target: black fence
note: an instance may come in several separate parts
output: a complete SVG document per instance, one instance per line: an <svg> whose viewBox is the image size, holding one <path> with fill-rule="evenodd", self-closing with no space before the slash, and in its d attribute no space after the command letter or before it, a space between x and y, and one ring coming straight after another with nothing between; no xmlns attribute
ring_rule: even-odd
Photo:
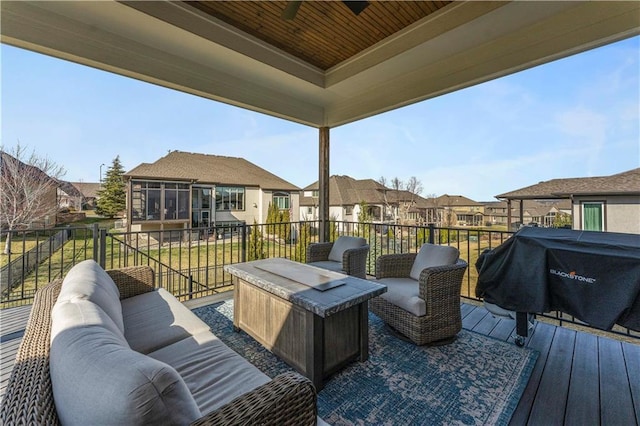
<svg viewBox="0 0 640 426"><path fill-rule="evenodd" d="M249 225L241 223L202 228L136 232L125 232L103 229L95 225L87 227L70 227L46 230L20 231L12 234L12 253L2 256L0 308L30 304L37 289L54 279L63 277L75 264L86 259L94 259L106 269L148 264L156 273L156 286L165 288L181 300L198 298L230 290L232 286L231 276L223 270L225 265L264 258L281 257L305 263L307 245L318 240L319 223L315 221ZM469 265L463 281L461 297L478 301L475 292L477 273L475 264L480 254L486 249L493 249L510 237L512 232L470 228L442 228L431 225L419 226L331 221L329 225L330 241L343 234L367 238L370 248L367 269L368 275L375 276L376 259L383 254L416 252L426 242L455 246ZM560 324L580 322L562 313L543 314ZM626 329L614 329L615 333L640 338L640 334Z"/></svg>

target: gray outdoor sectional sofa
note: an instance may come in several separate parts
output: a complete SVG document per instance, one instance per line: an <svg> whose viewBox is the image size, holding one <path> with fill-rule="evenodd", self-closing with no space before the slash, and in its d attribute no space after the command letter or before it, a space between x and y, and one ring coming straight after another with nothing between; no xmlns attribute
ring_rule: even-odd
<svg viewBox="0 0 640 426"><path fill-rule="evenodd" d="M317 419L316 393L310 381L297 373L286 373L271 379L220 341L203 322L166 290L154 288L154 274L150 267L133 267L105 272L97 263L89 259L74 266L63 280L54 281L38 291L2 405L0 424L304 424L315 424Z"/></svg>

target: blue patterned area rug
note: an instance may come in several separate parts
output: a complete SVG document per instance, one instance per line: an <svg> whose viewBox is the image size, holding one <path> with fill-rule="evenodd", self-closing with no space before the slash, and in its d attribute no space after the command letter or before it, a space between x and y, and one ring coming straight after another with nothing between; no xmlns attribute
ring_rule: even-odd
<svg viewBox="0 0 640 426"><path fill-rule="evenodd" d="M454 343L436 347L419 347L396 338L378 317L369 313L370 349L369 360L363 363L355 362L331 378L318 395L318 411L321 418L332 425L507 425L526 385L538 355L535 351L462 329ZM232 330L233 300L194 309L194 313L207 323L220 339L270 377L292 369L245 333Z"/></svg>

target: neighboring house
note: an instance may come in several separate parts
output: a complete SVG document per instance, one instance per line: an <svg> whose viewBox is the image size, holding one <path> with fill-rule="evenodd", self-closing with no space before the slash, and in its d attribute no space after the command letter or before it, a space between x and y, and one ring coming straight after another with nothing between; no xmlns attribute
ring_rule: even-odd
<svg viewBox="0 0 640 426"><path fill-rule="evenodd" d="M329 179L329 215L334 220L350 222L357 222L362 203L366 204L369 216L373 222L384 223L393 223L400 221L406 224L425 223L427 217L433 214L433 204L424 198L405 190L394 190L386 187L372 179L357 180L349 176L332 175ZM317 181L302 189L300 203L300 217L304 220L318 220L318 196L319 186Z"/></svg>
<svg viewBox="0 0 640 426"><path fill-rule="evenodd" d="M451 195L445 194L434 199L438 215L440 226L480 226L484 225L484 205L461 195Z"/></svg>
<svg viewBox="0 0 640 426"><path fill-rule="evenodd" d="M555 200L547 201L525 200L522 221L521 223L518 209L511 206L510 210L511 214L510 223L514 224L533 225L537 225L545 227L552 227L558 214L566 214L571 215L571 204L569 200ZM509 222L507 211L509 207L507 201L496 201L494 202L483 202L484 208L484 215L485 225L498 225L507 226Z"/></svg>
<svg viewBox="0 0 640 426"><path fill-rule="evenodd" d="M101 183L85 182L72 182L72 184L82 195L82 210L92 210L96 208L98 197L98 193L101 188Z"/></svg>
<svg viewBox="0 0 640 426"><path fill-rule="evenodd" d="M510 205L512 201L535 200L555 200L564 199L570 201L572 213L573 229L629 233L640 234L640 168L608 176L581 178L555 179L543 182L496 196L496 198L506 200Z"/></svg>
<svg viewBox="0 0 640 426"><path fill-rule="evenodd" d="M58 209L58 188L61 183L36 167L25 163L5 152L0 150L0 197L2 201L0 208L4 210L0 215L0 228L5 229L10 221L14 222L15 229L51 227L56 225L56 213ZM34 193L38 194L37 199L25 200L25 193ZM19 188L28 188L28 190L9 191L5 189L15 185ZM12 212L14 206L18 211L15 216ZM32 206L23 208L23 206Z"/></svg>
<svg viewBox="0 0 640 426"><path fill-rule="evenodd" d="M372 179L358 180L348 176L332 175L329 179L329 214L331 219L340 221L357 222L361 203L366 203L369 215L374 222L382 222L385 218L385 207L383 195L384 186ZM318 220L319 202L319 185L317 181L302 189L300 200L300 217L304 220Z"/></svg>
<svg viewBox="0 0 640 426"><path fill-rule="evenodd" d="M127 184L127 228L133 231L184 229L192 227L207 227L223 224L233 225L244 221L249 224L266 222L268 206L272 203L290 211L292 221L298 221L300 188L242 158L173 151L153 163L143 163L124 174Z"/></svg>
<svg viewBox="0 0 640 426"><path fill-rule="evenodd" d="M58 205L59 209L69 209L78 211L82 210L83 200L83 196L81 192L71 183L66 181L59 181L59 185L57 191Z"/></svg>

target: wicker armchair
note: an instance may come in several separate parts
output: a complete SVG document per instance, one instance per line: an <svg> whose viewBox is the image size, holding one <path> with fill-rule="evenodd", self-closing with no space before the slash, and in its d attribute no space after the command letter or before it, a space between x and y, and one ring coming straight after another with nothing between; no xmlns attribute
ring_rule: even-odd
<svg viewBox="0 0 640 426"><path fill-rule="evenodd" d="M49 360L51 325L51 310L56 301L62 285L62 279L53 281L37 291L29 319L3 399L0 414L0 424L11 425L15 424L34 425L56 425L60 424L54 403L52 382L50 377ZM197 420L193 424L237 425L256 424L270 425L293 424L314 425L317 419L316 394L311 381L296 373L283 373L267 383L235 399ZM153 270L146 266L107 271L118 286L122 299L154 289L154 277Z"/></svg>
<svg viewBox="0 0 640 426"><path fill-rule="evenodd" d="M369 246L364 238L345 236L340 236L335 242L321 243L314 243L307 245L306 262L315 266L334 271L361 278L366 279L366 266L369 250Z"/></svg>
<svg viewBox="0 0 640 426"><path fill-rule="evenodd" d="M460 305L460 293L463 276L468 264L455 256L452 263L439 266L430 266L423 269L414 268L418 255L414 253L385 255L378 257L376 265L376 279L387 286L388 292L370 300L370 310L403 336L418 345L449 343L462 328ZM416 273L420 274L418 280L410 277ZM429 245L431 249L442 247Z"/></svg>

